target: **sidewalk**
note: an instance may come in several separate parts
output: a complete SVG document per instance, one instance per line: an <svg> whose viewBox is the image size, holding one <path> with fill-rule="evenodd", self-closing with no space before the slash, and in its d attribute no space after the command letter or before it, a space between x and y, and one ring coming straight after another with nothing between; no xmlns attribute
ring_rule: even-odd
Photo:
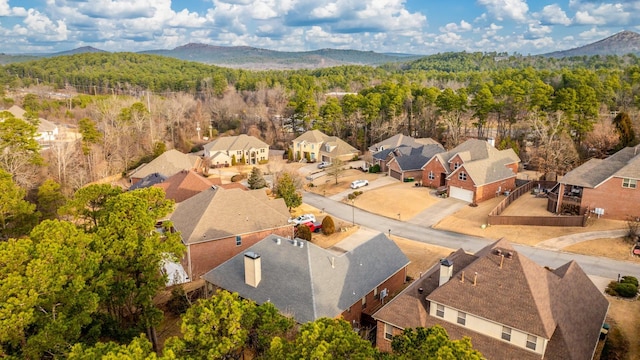
<svg viewBox="0 0 640 360"><path fill-rule="evenodd" d="M552 250L560 250L568 246L578 243L591 240L603 238L615 238L624 236L629 231L626 229L622 229L620 230L613 230L589 232L572 234L546 240L536 245L536 247Z"/></svg>

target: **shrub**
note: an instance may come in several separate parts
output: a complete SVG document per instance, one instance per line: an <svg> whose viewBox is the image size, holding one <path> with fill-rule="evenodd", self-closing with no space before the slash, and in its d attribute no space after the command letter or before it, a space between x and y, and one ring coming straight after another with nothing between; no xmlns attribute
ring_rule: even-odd
<svg viewBox="0 0 640 360"><path fill-rule="evenodd" d="M180 315L186 312L190 305L189 301L185 292L181 285L172 289L171 293L171 297L167 303L167 307L169 311L175 315Z"/></svg>
<svg viewBox="0 0 640 360"><path fill-rule="evenodd" d="M233 156L232 154L231 161L231 165L233 166L237 165L237 159L235 153Z"/></svg>
<svg viewBox="0 0 640 360"><path fill-rule="evenodd" d="M238 182L245 178L245 175L243 174L236 174L231 177L231 182Z"/></svg>
<svg viewBox="0 0 640 360"><path fill-rule="evenodd" d="M372 165L374 166L369 167L369 172L372 173L379 173L381 171L380 166L379 164Z"/></svg>
<svg viewBox="0 0 640 360"><path fill-rule="evenodd" d="M639 283L637 278L632 276L623 276L620 282L623 283L629 283L634 284L637 288L639 285Z"/></svg>
<svg viewBox="0 0 640 360"><path fill-rule="evenodd" d="M287 158L289 161L293 161L294 160L293 157L293 151L289 149L287 149Z"/></svg>
<svg viewBox="0 0 640 360"><path fill-rule="evenodd" d="M631 279L626 280L630 282L620 282L614 281L610 282L605 291L608 295L617 296L628 298L632 298L636 296L638 291L638 286L633 283ZM632 278L631 276L627 278Z"/></svg>
<svg viewBox="0 0 640 360"><path fill-rule="evenodd" d="M326 235L330 235L334 233L335 233L335 225L333 220L331 216L325 216L325 217L322 222L322 232Z"/></svg>
<svg viewBox="0 0 640 360"><path fill-rule="evenodd" d="M296 237L304 240L311 241L312 236L309 227L305 225L301 224L297 226Z"/></svg>

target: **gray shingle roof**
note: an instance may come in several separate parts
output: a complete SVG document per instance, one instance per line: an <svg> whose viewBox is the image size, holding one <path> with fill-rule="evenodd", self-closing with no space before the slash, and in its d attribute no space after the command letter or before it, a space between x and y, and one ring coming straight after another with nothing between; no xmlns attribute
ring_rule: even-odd
<svg viewBox="0 0 640 360"><path fill-rule="evenodd" d="M403 146L396 149L393 153L396 161L402 171L420 170L433 156L444 151L444 148L439 144L430 144L426 145L421 145L417 147L409 147Z"/></svg>
<svg viewBox="0 0 640 360"><path fill-rule="evenodd" d="M491 183L516 176L516 174L509 168L504 166L512 160L508 158L504 159L485 159L463 163L459 171L463 170L467 172L476 186L486 185ZM456 170L450 176L456 176Z"/></svg>
<svg viewBox="0 0 640 360"><path fill-rule="evenodd" d="M161 174L155 173L148 175L143 178L139 181L132 185L129 189L130 190L134 190L154 186L152 185L158 184L164 182L167 178L167 177Z"/></svg>
<svg viewBox="0 0 640 360"><path fill-rule="evenodd" d="M438 142L430 138L415 138L402 134L397 134L386 139L374 144L369 147L369 151L374 152L372 153L378 152L381 147L385 149L394 148L401 147L399 146L420 147L421 145L438 144Z"/></svg>
<svg viewBox="0 0 640 360"><path fill-rule="evenodd" d="M183 170L190 170L196 168L201 159L197 155L186 154L174 149L172 149L165 152L147 164L140 167L130 174L130 178L143 178L149 175L156 173L160 174L166 177L170 177Z"/></svg>
<svg viewBox="0 0 640 360"><path fill-rule="evenodd" d="M640 179L640 146L628 147L619 151L613 155L605 159L591 159L585 163L567 173L559 182L564 184L580 186L590 188L595 188L611 177Z"/></svg>
<svg viewBox="0 0 640 360"><path fill-rule="evenodd" d="M234 235L245 234L287 226L290 215L283 199L269 199L263 189L247 191L239 189L224 189L219 187L215 189L206 190L178 204L170 217L175 228L180 231L184 243L188 244L229 237Z"/></svg>
<svg viewBox="0 0 640 360"><path fill-rule="evenodd" d="M474 333L463 327L428 316L429 300L536 335L551 339L545 353L544 359L591 359L608 308L608 302L578 265L572 261L553 271L543 268L517 252L504 240L499 240L478 251L475 255L466 254L460 249L447 258L453 261L453 278L438 288L439 266L433 268L374 314L375 318L401 328L442 324L454 339L471 335L474 346L488 358L503 358L507 354L513 358L527 358L528 352L481 334ZM497 248L504 254L512 252L512 259L505 258L500 269L501 257L494 254ZM473 276L477 272L477 283L473 286ZM422 294L417 291L421 286L424 290ZM461 281L463 271L465 275L465 282Z"/></svg>
<svg viewBox="0 0 640 360"><path fill-rule="evenodd" d="M333 158L345 155L358 154L359 152L358 150L343 140L335 136L331 136L326 138L322 145L321 152L324 153L329 154L331 158ZM331 146L331 151L329 152L325 151L325 144Z"/></svg>
<svg viewBox="0 0 640 360"><path fill-rule="evenodd" d="M264 148L268 148L268 144L255 137L244 134L236 136L230 136L220 137L215 140L204 145L203 148L212 154L218 151L229 151L248 150L252 148L257 149Z"/></svg>
<svg viewBox="0 0 640 360"><path fill-rule="evenodd" d="M394 274L408 265L409 261L396 245L383 234L362 230L341 242L333 249L324 249L305 241L303 247L292 245L292 240L281 238L280 246L276 242L277 236L271 235L246 250L261 255L262 280L256 288L245 284L243 258L245 254L239 254L203 276L205 280L261 304L268 301L272 302L281 312L293 315L297 322L303 323L323 317L336 317Z"/></svg>

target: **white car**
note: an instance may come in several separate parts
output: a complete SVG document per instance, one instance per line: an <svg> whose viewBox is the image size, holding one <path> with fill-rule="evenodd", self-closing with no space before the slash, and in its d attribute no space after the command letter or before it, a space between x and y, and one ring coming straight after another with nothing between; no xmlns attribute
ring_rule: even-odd
<svg viewBox="0 0 640 360"><path fill-rule="evenodd" d="M315 216L312 214L304 214L292 219L289 219L288 221L289 223L293 223L297 225L308 222L315 222L316 220Z"/></svg>
<svg viewBox="0 0 640 360"><path fill-rule="evenodd" d="M368 180L356 180L352 182L350 186L352 189L356 189L364 186L368 186L369 184Z"/></svg>
<svg viewBox="0 0 640 360"><path fill-rule="evenodd" d="M326 168L332 165L331 164L330 162L323 161L319 163L318 163L317 167L320 169Z"/></svg>

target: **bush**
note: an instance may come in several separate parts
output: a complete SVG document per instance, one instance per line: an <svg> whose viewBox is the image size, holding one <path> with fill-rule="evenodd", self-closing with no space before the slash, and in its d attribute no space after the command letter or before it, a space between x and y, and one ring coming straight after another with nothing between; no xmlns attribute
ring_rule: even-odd
<svg viewBox="0 0 640 360"><path fill-rule="evenodd" d="M169 311L175 315L180 315L186 312L190 305L189 301L185 292L181 285L172 289L171 293L171 297L167 303L167 307Z"/></svg>
<svg viewBox="0 0 640 360"><path fill-rule="evenodd" d="M372 173L379 173L381 171L380 166L379 164L372 165L374 166L369 167L369 172Z"/></svg>
<svg viewBox="0 0 640 360"><path fill-rule="evenodd" d="M328 235L335 233L335 224L331 216L325 216L325 217L322 222L322 230L323 234Z"/></svg>
<svg viewBox="0 0 640 360"><path fill-rule="evenodd" d="M231 182L238 182L245 178L245 175L243 174L236 174L231 177Z"/></svg>
<svg viewBox="0 0 640 360"><path fill-rule="evenodd" d="M636 296L638 291L638 286L632 282L632 279L626 279L630 282L620 282L614 281L610 282L605 291L608 295L617 296L628 298L632 298ZM636 279L632 277L628 277L628 278ZM637 282L637 278L635 281Z"/></svg>
<svg viewBox="0 0 640 360"><path fill-rule="evenodd" d="M639 285L638 279L632 276L623 276L620 282L623 283L629 283L634 284L637 288Z"/></svg>
<svg viewBox="0 0 640 360"><path fill-rule="evenodd" d="M304 240L311 241L312 235L310 230L308 226L301 224L297 226L296 237Z"/></svg>

